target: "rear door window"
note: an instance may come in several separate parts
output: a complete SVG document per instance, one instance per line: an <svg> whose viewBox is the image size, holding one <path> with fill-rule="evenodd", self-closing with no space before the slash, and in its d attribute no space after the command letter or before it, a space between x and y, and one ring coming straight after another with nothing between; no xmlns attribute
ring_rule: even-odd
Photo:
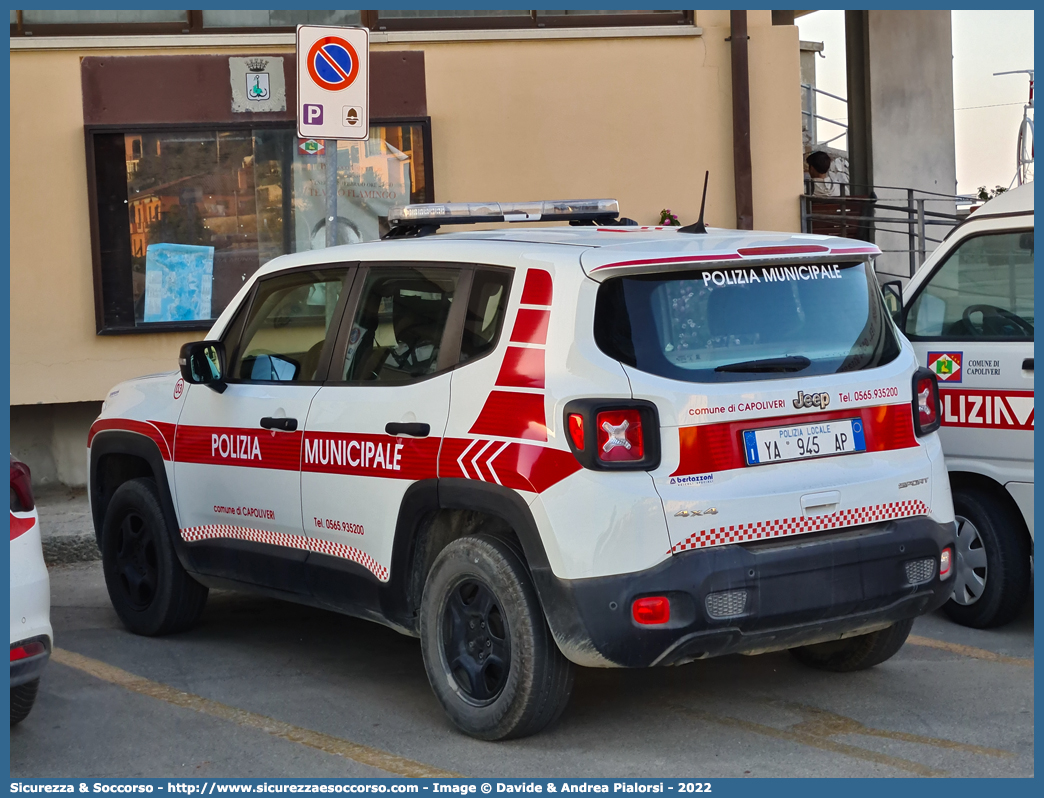
<svg viewBox="0 0 1044 798"><path fill-rule="evenodd" d="M439 361L451 309L462 272L461 268L418 266L389 267L372 267L367 275L351 331L340 380L350 382L403 383L423 379L445 368Z"/></svg>
<svg viewBox="0 0 1044 798"><path fill-rule="evenodd" d="M459 360L462 364L471 361L492 351L496 346L506 310L511 283L511 273L507 270L488 268L476 268L474 275L463 329Z"/></svg>
<svg viewBox="0 0 1044 798"><path fill-rule="evenodd" d="M599 347L609 355L644 372L687 382L726 382L827 374L873 368L893 360L900 351L891 321L887 318L875 277L867 263L771 266L739 269L694 270L608 279L599 289L594 331Z"/></svg>

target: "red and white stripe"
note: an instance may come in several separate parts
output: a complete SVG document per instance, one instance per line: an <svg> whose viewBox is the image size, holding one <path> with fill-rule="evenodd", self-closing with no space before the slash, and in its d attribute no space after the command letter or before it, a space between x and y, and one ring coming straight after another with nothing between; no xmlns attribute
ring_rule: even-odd
<svg viewBox="0 0 1044 798"><path fill-rule="evenodd" d="M527 271L521 299L494 390L490 392L476 420L468 432L472 435L547 442L546 421L544 403L546 339L550 318L553 287L551 275L546 270L531 268ZM461 464L461 470L468 474L468 469Z"/></svg>
<svg viewBox="0 0 1044 798"><path fill-rule="evenodd" d="M389 581L389 570L368 554L354 547L331 541L279 532L249 528L223 524L212 524L180 529L182 540L189 543L215 539L233 539L297 549L341 558L357 563L372 573L382 582Z"/></svg>
<svg viewBox="0 0 1044 798"><path fill-rule="evenodd" d="M499 485L504 485L500 477L494 469L493 461L510 445L511 441L502 441L479 439L473 439L457 459L457 464L467 479L476 479L486 482L492 481ZM486 473L490 474L490 479L486 479ZM482 466L485 466L486 472L482 471ZM468 467L468 463L471 467L470 472Z"/></svg>
<svg viewBox="0 0 1044 798"><path fill-rule="evenodd" d="M919 500L909 500L844 510L831 514L818 516L777 519L707 529L694 532L682 541L673 545L669 553L674 554L688 550L755 540L775 538L862 525L900 518L926 515L930 512L928 506Z"/></svg>

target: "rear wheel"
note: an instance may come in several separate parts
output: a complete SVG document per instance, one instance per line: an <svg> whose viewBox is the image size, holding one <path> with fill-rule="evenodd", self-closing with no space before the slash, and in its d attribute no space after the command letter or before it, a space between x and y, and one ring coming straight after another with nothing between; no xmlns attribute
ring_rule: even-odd
<svg viewBox="0 0 1044 798"><path fill-rule="evenodd" d="M884 629L864 635L795 648L790 650L793 656L804 664L817 669L843 673L864 670L882 663L896 654L905 642L913 626L913 618L896 623Z"/></svg>
<svg viewBox="0 0 1044 798"><path fill-rule="evenodd" d="M954 490L954 505L957 524L957 532L953 595L943 609L951 619L962 625L978 628L996 627L1013 620L1021 610L1028 596L1031 576L1029 543L1020 521L1011 508L988 492L971 488Z"/></svg>
<svg viewBox="0 0 1044 798"><path fill-rule="evenodd" d="M39 679L35 679L19 686L11 688L10 705L11 726L18 724L29 715L35 702L39 686Z"/></svg>
<svg viewBox="0 0 1044 798"><path fill-rule="evenodd" d="M130 631L143 635L160 635L187 629L197 622L205 606L208 589L191 578L178 560L170 538L177 531L168 528L155 481L146 477L125 482L117 489L109 503L103 524L101 544L103 571L110 599L117 614Z"/></svg>
<svg viewBox="0 0 1044 798"><path fill-rule="evenodd" d="M438 555L425 583L420 610L420 634L423 658L431 686L452 721L464 732L479 739L494 740L522 737L536 733L557 720L567 704L573 681L572 665L560 652L549 630L527 570L519 554L504 540L478 535L454 540Z"/></svg>

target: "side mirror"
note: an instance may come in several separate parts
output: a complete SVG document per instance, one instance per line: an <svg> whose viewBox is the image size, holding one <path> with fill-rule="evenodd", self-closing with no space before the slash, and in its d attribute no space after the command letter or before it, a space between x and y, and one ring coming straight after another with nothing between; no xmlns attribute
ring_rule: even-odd
<svg viewBox="0 0 1044 798"><path fill-rule="evenodd" d="M227 388L225 381L225 351L223 343L219 341L191 342L182 346L179 356L179 363L182 376L189 384L204 384L221 394Z"/></svg>
<svg viewBox="0 0 1044 798"><path fill-rule="evenodd" d="M900 324L903 309L902 288L902 282L897 280L884 283L881 287L882 295L885 305L896 324Z"/></svg>

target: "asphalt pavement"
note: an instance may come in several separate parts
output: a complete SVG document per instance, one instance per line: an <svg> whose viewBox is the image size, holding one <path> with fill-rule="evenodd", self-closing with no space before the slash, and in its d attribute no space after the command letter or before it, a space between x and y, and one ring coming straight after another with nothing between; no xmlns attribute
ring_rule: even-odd
<svg viewBox="0 0 1044 798"><path fill-rule="evenodd" d="M917 620L911 640L892 660L866 672L841 675L807 670L784 652L753 657L733 656L668 668L629 671L579 669L571 702L557 726L525 740L486 744L461 735L448 723L427 682L417 641L371 623L264 598L214 590L200 625L190 632L163 638L138 638L124 630L110 607L98 561L52 567L51 577L56 653L43 678L36 708L11 734L11 777L325 777L398 775L667 777L866 776L1033 776L1033 619L1031 606L1012 624L994 631L965 630L938 614Z"/></svg>

